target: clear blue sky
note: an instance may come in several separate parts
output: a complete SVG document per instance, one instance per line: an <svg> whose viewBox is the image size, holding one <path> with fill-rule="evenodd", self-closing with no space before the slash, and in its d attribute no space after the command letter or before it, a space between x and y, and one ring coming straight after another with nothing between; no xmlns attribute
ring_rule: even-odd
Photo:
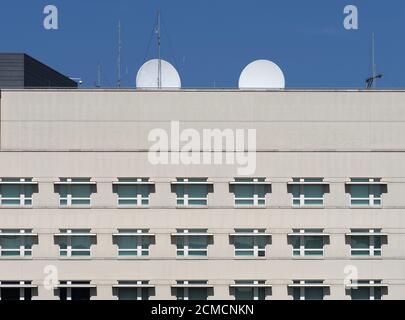
<svg viewBox="0 0 405 320"><path fill-rule="evenodd" d="M378 85L381 88L405 88L405 43L403 35L405 30L405 1L393 0L171 0L0 0L0 52L25 52L70 76L83 78L85 87L93 87L97 78L97 64L101 61L103 72L102 86L111 87L116 86L117 36L117 23L121 19L123 48L122 58L124 87L134 87L136 72L143 62L155 21L157 8L161 9L163 25L162 57L176 65L180 72L184 87L225 87L235 87L240 73L244 66L257 58L274 60L284 71L288 88L359 88L364 86L364 79L371 74L371 33L375 31L377 43L376 52L378 71L385 75ZM43 28L43 7L48 4L55 4L59 9L59 31L48 31ZM359 13L359 30L349 32L343 28L343 8L348 4L358 5ZM146 58L156 57L154 39Z"/></svg>

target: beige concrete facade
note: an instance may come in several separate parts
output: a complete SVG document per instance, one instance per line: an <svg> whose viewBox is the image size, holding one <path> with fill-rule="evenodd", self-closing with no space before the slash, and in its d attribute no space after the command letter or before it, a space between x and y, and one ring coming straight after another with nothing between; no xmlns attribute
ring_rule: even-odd
<svg viewBox="0 0 405 320"><path fill-rule="evenodd" d="M156 287L152 299L175 299L170 286L178 280L207 280L213 287L211 299L234 299L229 288L237 280L265 280L272 288L266 299L293 299L288 287L295 280L321 280L330 287L324 299L351 299L343 283L351 266L357 269L359 280L381 280L386 287L383 299L405 299L405 91L294 91L184 90L174 91L56 90L2 90L1 97L0 177L31 178L38 183L38 193L34 193L32 208L0 208L0 229L32 229L39 237L30 258L0 258L0 281L32 281L39 289L32 299L57 299L53 291L44 289L44 268L49 265L57 266L59 280L89 281L96 286L92 299L117 299L111 287L119 280L147 280ZM257 142L256 169L252 177L262 177L271 182L271 192L266 194L266 208L235 208L233 195L228 183L238 177L237 164L186 165L182 164L154 165L148 160L148 151L152 143L147 138L151 130L161 128L170 131L170 121L179 121L181 129L256 129ZM119 208L112 184L119 177L147 177L156 184L148 208ZM60 208L54 183L62 177L88 177L96 183L96 191L91 195L91 208ZM208 206L204 208L178 208L170 183L178 178L204 177L214 184L208 196ZM294 208L287 184L297 177L321 177L330 184L321 208ZM178 258L170 234L179 229L205 228L214 235L206 258ZM111 237L119 229L148 229L156 236L148 257L126 259L117 256L117 248ZM379 178L387 184L387 192L382 195L382 207L352 208L345 184L351 178ZM61 258L53 234L68 228L89 229L96 234L96 243L91 246L91 258ZM266 256L259 258L235 258L229 235L239 228L264 229L272 236L266 248ZM381 229L387 236L387 241L382 245L382 257L352 257L346 235L353 228ZM294 257L287 235L294 229L309 229L322 228L329 236L325 244L323 257Z"/></svg>

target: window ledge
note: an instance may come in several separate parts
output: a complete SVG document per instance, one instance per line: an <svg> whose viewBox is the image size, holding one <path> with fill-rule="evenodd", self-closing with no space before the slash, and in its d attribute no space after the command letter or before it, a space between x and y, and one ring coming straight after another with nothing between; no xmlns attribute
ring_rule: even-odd
<svg viewBox="0 0 405 320"><path fill-rule="evenodd" d="M323 260L328 259L324 256L293 256L292 259L295 260Z"/></svg>
<svg viewBox="0 0 405 320"><path fill-rule="evenodd" d="M86 260L91 260L95 257L87 256L89 257L59 257L59 260L75 261L75 260L79 261Z"/></svg>
<svg viewBox="0 0 405 320"><path fill-rule="evenodd" d="M265 205L266 206L236 206L235 204L234 209L250 209L248 210L253 209L265 209L269 208Z"/></svg>
<svg viewBox="0 0 405 320"><path fill-rule="evenodd" d="M90 205L85 205L81 206L58 206L59 209L89 209L94 208Z"/></svg>
<svg viewBox="0 0 405 320"><path fill-rule="evenodd" d="M234 255L233 259L236 260L267 260L267 257L257 257L253 256L241 257L235 257Z"/></svg>
<svg viewBox="0 0 405 320"><path fill-rule="evenodd" d="M2 205L0 206L0 210L3 209L32 209L33 207L32 205L16 206L9 206Z"/></svg>
<svg viewBox="0 0 405 320"><path fill-rule="evenodd" d="M207 209L210 207L207 205L203 205L205 206L177 206L174 208L179 209Z"/></svg>
<svg viewBox="0 0 405 320"><path fill-rule="evenodd" d="M379 205L380 206L369 206L363 205L365 206L350 206L350 209L383 209L383 206Z"/></svg>
<svg viewBox="0 0 405 320"><path fill-rule="evenodd" d="M23 260L33 260L33 259L32 255L31 257L23 257L13 256L15 257L9 256L2 256L1 255L0 260L14 260L18 261Z"/></svg>
<svg viewBox="0 0 405 320"><path fill-rule="evenodd" d="M176 260L208 260L209 258L208 256L196 257L198 256L188 257L177 257L176 255Z"/></svg>
<svg viewBox="0 0 405 320"><path fill-rule="evenodd" d="M384 260L384 257L382 256L358 256L354 257L356 256L352 256L351 255L350 260Z"/></svg>
<svg viewBox="0 0 405 320"><path fill-rule="evenodd" d="M147 256L138 256L140 257L135 256L131 257L129 256L127 257L119 256L118 255L117 260L123 261L122 260L126 261L124 260L144 260L148 261L146 260L151 260L151 258Z"/></svg>

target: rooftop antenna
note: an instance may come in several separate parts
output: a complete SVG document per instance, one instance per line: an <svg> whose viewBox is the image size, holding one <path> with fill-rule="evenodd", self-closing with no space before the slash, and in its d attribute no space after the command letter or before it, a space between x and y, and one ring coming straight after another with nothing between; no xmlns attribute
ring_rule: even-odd
<svg viewBox="0 0 405 320"><path fill-rule="evenodd" d="M97 66L97 79L96 86L97 88L101 88L101 77L102 69L100 61Z"/></svg>
<svg viewBox="0 0 405 320"><path fill-rule="evenodd" d="M122 47L121 38L121 22L119 19L118 26L118 52L117 71L117 87L120 88L121 88L121 51Z"/></svg>
<svg viewBox="0 0 405 320"><path fill-rule="evenodd" d="M372 36L372 77L366 79L366 87L367 89L376 88L377 80L378 79L380 79L384 76L381 74L377 74L377 66L375 60L375 34L373 31Z"/></svg>
<svg viewBox="0 0 405 320"><path fill-rule="evenodd" d="M158 88L161 88L162 86L162 74L161 55L161 19L160 10L158 10L157 13L157 23L155 33L156 31L157 37L157 42L158 60Z"/></svg>

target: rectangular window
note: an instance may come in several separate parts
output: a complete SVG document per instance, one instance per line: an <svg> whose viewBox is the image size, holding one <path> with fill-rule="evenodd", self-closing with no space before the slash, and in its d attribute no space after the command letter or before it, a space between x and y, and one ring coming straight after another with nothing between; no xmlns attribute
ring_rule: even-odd
<svg viewBox="0 0 405 320"><path fill-rule="evenodd" d="M192 256L190 257L197 256L207 256L208 248L208 240L209 234L207 233L207 229L178 229L176 236L176 250L177 256L181 256L185 257Z"/></svg>
<svg viewBox="0 0 405 320"><path fill-rule="evenodd" d="M350 193L351 197L351 206L381 206L382 202L382 196L384 184L381 183L381 179L364 179L352 178L349 184Z"/></svg>
<svg viewBox="0 0 405 320"><path fill-rule="evenodd" d="M58 190L60 199L60 206L64 207L77 206L90 206L91 202L91 195L93 192L96 183L90 181L90 178L77 178L73 179L69 178L61 178L60 182L54 183L58 186Z"/></svg>
<svg viewBox="0 0 405 320"><path fill-rule="evenodd" d="M208 199L209 187L210 183L205 179L193 178L195 179L185 179L181 178L176 180L178 181L171 183L175 186L175 190L177 198L177 206L207 206Z"/></svg>
<svg viewBox="0 0 405 320"><path fill-rule="evenodd" d="M32 290L31 281L0 281L0 301L11 301L32 300Z"/></svg>
<svg viewBox="0 0 405 320"><path fill-rule="evenodd" d="M235 299L236 300L265 300L266 296L266 288L264 287L265 281L246 281L240 280L242 281L235 281L234 289Z"/></svg>
<svg viewBox="0 0 405 320"><path fill-rule="evenodd" d="M139 178L135 179L125 178L120 178L118 182L114 182L114 186L115 190L118 196L118 206L123 207L136 207L149 206L150 196L152 189L153 183L146 178Z"/></svg>
<svg viewBox="0 0 405 320"><path fill-rule="evenodd" d="M114 234L118 248L118 256L125 257L136 257L149 256L149 248L151 244L151 240L153 235L149 233L149 229L120 229L118 234Z"/></svg>
<svg viewBox="0 0 405 320"><path fill-rule="evenodd" d="M353 286L350 290L350 295L352 300L381 300L382 298L382 287L381 285L382 281L376 281L370 280L372 281L364 280L360 280L355 284L351 286Z"/></svg>
<svg viewBox="0 0 405 320"><path fill-rule="evenodd" d="M351 252L351 256L381 256L382 252L382 238L381 229L352 229L350 234Z"/></svg>
<svg viewBox="0 0 405 320"><path fill-rule="evenodd" d="M182 286L184 287L177 287L177 292L176 294L177 300L207 300L208 298L208 292L207 281L177 281L177 284Z"/></svg>
<svg viewBox="0 0 405 320"><path fill-rule="evenodd" d="M149 300L150 296L150 291L151 287L149 287L149 281L120 281L117 287L118 293L118 300Z"/></svg>
<svg viewBox="0 0 405 320"><path fill-rule="evenodd" d="M0 182L0 205L5 207L10 206L32 206L33 193L36 192L37 187L37 183L32 181L32 178L3 178Z"/></svg>
<svg viewBox="0 0 405 320"><path fill-rule="evenodd" d="M264 178L255 178L251 179L247 178L236 178L235 181L230 183L233 188L234 195L235 201L235 206L266 206L266 201L265 199L269 183L266 183Z"/></svg>
<svg viewBox="0 0 405 320"><path fill-rule="evenodd" d="M90 234L90 229L82 230L78 229L74 230L68 230L62 229L58 235L58 242L60 250L60 256L65 257L87 257L91 255L91 250L92 240L93 234Z"/></svg>
<svg viewBox="0 0 405 320"><path fill-rule="evenodd" d="M318 281L314 280L315 281L294 281L293 288L293 299L296 300L323 300L325 294L324 290L326 286L324 286L322 281Z"/></svg>
<svg viewBox="0 0 405 320"><path fill-rule="evenodd" d="M305 229L299 230L295 229L293 234L288 234L292 239L293 251L293 255L302 257L307 256L323 256L324 252L324 238L326 235L324 234L322 229Z"/></svg>
<svg viewBox="0 0 405 320"><path fill-rule="evenodd" d="M233 235L233 239L236 257L265 257L266 253L267 236L269 236L265 234L265 229L235 229L235 234Z"/></svg>
<svg viewBox="0 0 405 320"><path fill-rule="evenodd" d="M60 300L84 301L90 300L91 296L91 290L93 286L91 286L89 281L61 281L59 287L59 292Z"/></svg>
<svg viewBox="0 0 405 320"><path fill-rule="evenodd" d="M325 187L326 183L323 182L323 178L294 178L293 181L289 183L290 191L293 196L293 206L324 206L324 201Z"/></svg>
<svg viewBox="0 0 405 320"><path fill-rule="evenodd" d="M32 255L32 247L34 243L35 236L30 229L21 230L11 229L4 229L0 231L0 257L26 257Z"/></svg>

